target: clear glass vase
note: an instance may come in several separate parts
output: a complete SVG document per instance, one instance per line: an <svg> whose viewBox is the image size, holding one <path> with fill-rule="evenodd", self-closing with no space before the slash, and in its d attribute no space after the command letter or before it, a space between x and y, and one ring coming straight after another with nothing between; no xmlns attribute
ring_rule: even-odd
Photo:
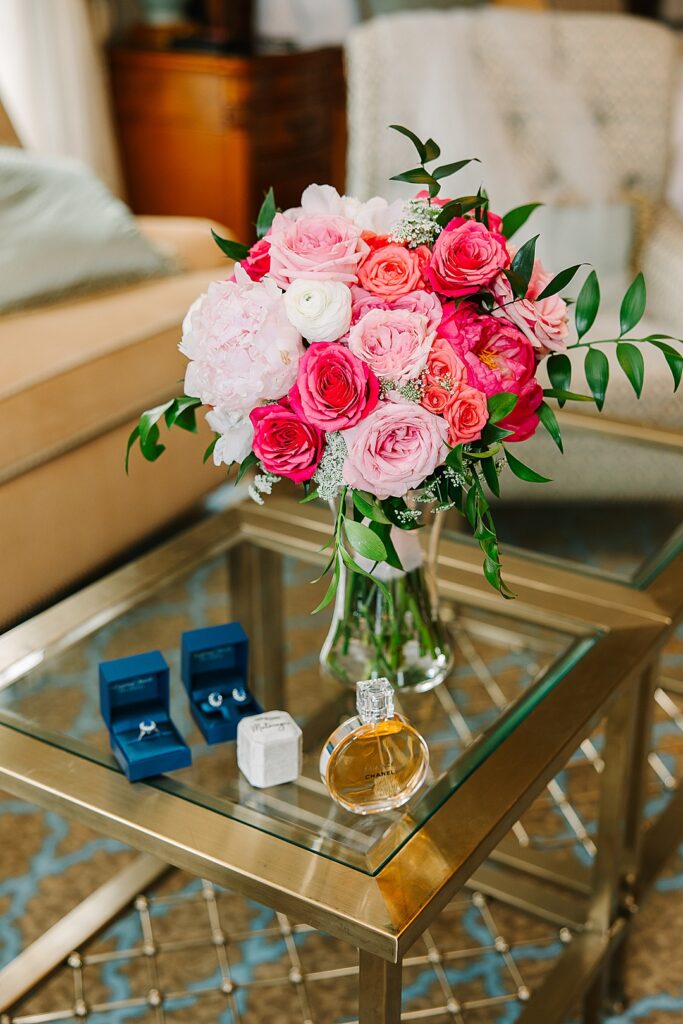
<svg viewBox="0 0 683 1024"><path fill-rule="evenodd" d="M447 630L440 618L436 582L436 564L442 517L415 500L415 507L421 508L425 525L422 530L408 531L392 528L391 538L406 571L395 570L384 563L374 566L352 551L353 559L371 574L369 578L342 568L331 626L321 651L320 660L323 670L345 685L355 687L357 680L387 677L396 688L416 692L427 691L442 683L452 669L453 657ZM377 584L377 578L386 585L392 598L391 603Z"/></svg>

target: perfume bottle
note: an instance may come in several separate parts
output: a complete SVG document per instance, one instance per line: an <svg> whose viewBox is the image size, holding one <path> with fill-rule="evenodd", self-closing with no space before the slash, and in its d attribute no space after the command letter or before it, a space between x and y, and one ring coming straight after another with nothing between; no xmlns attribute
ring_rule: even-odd
<svg viewBox="0 0 683 1024"><path fill-rule="evenodd" d="M332 798L344 808L358 814L372 814L390 810L406 803L424 782L429 763L429 752L423 737L394 710L393 689L387 678L356 682L357 714L337 728L328 739L321 753L320 772Z"/></svg>

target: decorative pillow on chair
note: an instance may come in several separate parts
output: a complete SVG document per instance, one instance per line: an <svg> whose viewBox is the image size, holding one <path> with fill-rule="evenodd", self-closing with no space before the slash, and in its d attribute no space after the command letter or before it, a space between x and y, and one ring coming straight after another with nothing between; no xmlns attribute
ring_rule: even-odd
<svg viewBox="0 0 683 1024"><path fill-rule="evenodd" d="M70 295L75 292L171 273L175 268L173 262L149 243L139 232L131 212L92 172L76 161L44 156L11 147L0 147L0 311Z"/></svg>

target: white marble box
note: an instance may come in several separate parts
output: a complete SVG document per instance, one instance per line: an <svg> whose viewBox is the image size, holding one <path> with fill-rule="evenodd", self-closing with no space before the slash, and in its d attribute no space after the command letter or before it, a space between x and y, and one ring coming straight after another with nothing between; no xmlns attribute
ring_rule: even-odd
<svg viewBox="0 0 683 1024"><path fill-rule="evenodd" d="M302 755L302 732L292 717L285 711L271 711L241 719L237 729L237 765L252 786L262 788L278 785L296 780L301 771Z"/></svg>

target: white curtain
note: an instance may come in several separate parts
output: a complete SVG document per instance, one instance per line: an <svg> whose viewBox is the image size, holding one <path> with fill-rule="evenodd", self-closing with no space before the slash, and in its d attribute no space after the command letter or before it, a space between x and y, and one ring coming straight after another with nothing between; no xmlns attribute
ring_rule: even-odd
<svg viewBox="0 0 683 1024"><path fill-rule="evenodd" d="M22 142L28 147L47 154L75 157L88 164L115 193L121 194L122 187L120 169L113 132L104 67L97 29L101 26L102 7L84 0L0 0L0 94Z"/></svg>

